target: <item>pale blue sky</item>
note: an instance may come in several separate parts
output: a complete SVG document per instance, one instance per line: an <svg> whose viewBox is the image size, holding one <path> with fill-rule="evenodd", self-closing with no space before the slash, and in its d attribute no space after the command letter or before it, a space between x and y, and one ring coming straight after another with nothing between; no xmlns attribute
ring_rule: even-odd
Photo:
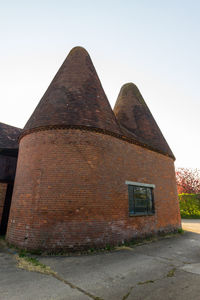
<svg viewBox="0 0 200 300"><path fill-rule="evenodd" d="M45 91L56 72L72 47L79 45L86 48L92 59L112 107L113 107L120 89L125 82L134 82L139 88L177 159L176 166L200 168L200 97L199 93L200 73L200 1L196 0L100 0L82 0L67 1L39 0L30 1L10 0L4 1L0 0L0 97L2 105L0 111L0 121L14 126L23 127Z"/></svg>

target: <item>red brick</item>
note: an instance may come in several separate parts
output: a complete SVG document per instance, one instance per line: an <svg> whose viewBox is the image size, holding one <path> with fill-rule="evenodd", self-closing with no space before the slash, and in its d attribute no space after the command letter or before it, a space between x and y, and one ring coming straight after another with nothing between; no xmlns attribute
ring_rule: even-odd
<svg viewBox="0 0 200 300"><path fill-rule="evenodd" d="M112 136L86 130L70 129L56 129L34 132L24 136L20 142L18 163L13 196L7 234L7 241L22 248L55 250L74 249L82 247L101 246L108 244L116 244L140 236L148 234L154 234L161 231L170 231L180 227L180 218L173 159L166 156ZM155 216L130 217L128 206L128 188L125 182L126 180L153 184L157 185L154 192L155 198Z"/></svg>

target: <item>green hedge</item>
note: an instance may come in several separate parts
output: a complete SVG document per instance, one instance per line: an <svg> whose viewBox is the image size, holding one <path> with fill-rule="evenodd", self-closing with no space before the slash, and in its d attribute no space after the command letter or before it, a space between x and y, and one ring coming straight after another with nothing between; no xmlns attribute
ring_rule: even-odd
<svg viewBox="0 0 200 300"><path fill-rule="evenodd" d="M200 218L200 194L179 194L180 211L182 219L183 218Z"/></svg>

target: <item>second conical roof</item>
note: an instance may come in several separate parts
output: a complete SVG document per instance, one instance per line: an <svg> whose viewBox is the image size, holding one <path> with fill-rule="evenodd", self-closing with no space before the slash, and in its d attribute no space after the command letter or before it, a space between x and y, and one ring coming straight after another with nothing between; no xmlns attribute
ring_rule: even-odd
<svg viewBox="0 0 200 300"><path fill-rule="evenodd" d="M150 148L162 153L170 156L174 158L174 156L163 135L155 120L150 111L138 88L132 83L124 84L121 89L117 100L114 108L114 112L119 123L121 128L126 136L135 140L142 144L146 145Z"/></svg>
<svg viewBox="0 0 200 300"><path fill-rule="evenodd" d="M120 134L120 129L118 125L114 114L111 108L89 55L86 50L80 47L74 47L71 51L57 73L35 110L25 126L24 131L40 127L59 125L85 126L98 128Z"/></svg>

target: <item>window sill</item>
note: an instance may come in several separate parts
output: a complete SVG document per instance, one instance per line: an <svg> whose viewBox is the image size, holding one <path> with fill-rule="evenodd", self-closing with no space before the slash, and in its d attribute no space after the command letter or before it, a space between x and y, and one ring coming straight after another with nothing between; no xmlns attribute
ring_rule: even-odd
<svg viewBox="0 0 200 300"><path fill-rule="evenodd" d="M153 216L156 214L154 213L129 213L130 218L131 217L144 216Z"/></svg>

